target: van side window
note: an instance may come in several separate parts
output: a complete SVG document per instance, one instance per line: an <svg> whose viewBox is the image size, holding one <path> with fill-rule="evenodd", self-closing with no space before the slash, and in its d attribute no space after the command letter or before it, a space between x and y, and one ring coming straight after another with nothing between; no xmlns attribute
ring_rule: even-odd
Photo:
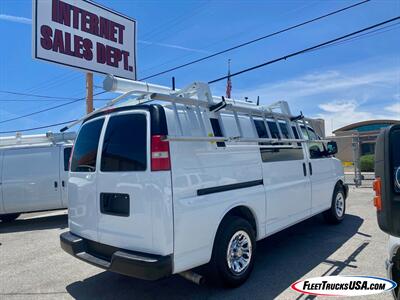
<svg viewBox="0 0 400 300"><path fill-rule="evenodd" d="M96 164L97 152L99 140L100 135L104 121L104 119L99 119L84 124L80 130L78 137L75 143L74 150L72 157L71 166L71 172L94 172L96 169Z"/></svg>
<svg viewBox="0 0 400 300"><path fill-rule="evenodd" d="M277 126L275 122L271 121L267 121L268 126L270 130L272 137L273 138L277 139L280 138L279 133L278 127Z"/></svg>
<svg viewBox="0 0 400 300"><path fill-rule="evenodd" d="M295 139L300 139L299 134L298 134L296 126L292 126L292 130L295 137Z"/></svg>
<svg viewBox="0 0 400 300"><path fill-rule="evenodd" d="M146 116L143 114L124 114L110 117L105 134L102 148L101 167L101 171L107 172L138 171L145 171L147 163L147 131Z"/></svg>
<svg viewBox="0 0 400 300"><path fill-rule="evenodd" d="M263 120L254 120L254 122L258 135L259 138L269 138L267 130L265 124Z"/></svg>
<svg viewBox="0 0 400 300"><path fill-rule="evenodd" d="M301 126L301 130L303 134L303 135L306 139L313 140L318 140L320 139L317 135L314 130L308 127L307 126L308 132L307 134L307 131L304 126Z"/></svg>
<svg viewBox="0 0 400 300"><path fill-rule="evenodd" d="M325 147L323 142L312 142L314 143L309 143L309 146L310 158L313 159L328 157Z"/></svg>
<svg viewBox="0 0 400 300"><path fill-rule="evenodd" d="M296 160L303 160L304 157L302 147L300 146L301 147L293 148L287 148L281 147L283 148L261 148L261 153L262 161L265 162L289 161Z"/></svg>
<svg viewBox="0 0 400 300"><path fill-rule="evenodd" d="M287 124L283 123L279 123L279 126L281 130L283 137L284 138L288 139L290 138L289 134L289 130L288 129Z"/></svg>
<svg viewBox="0 0 400 300"><path fill-rule="evenodd" d="M282 148L260 148L261 157L263 162L291 161L292 160L300 160L304 159L303 150L300 143L297 148L287 148L283 145ZM256 129L260 138L264 138L263 134L265 134L265 137L268 138L266 131L264 122L260 120L255 120ZM278 138L279 134L278 129L275 122L268 122L268 125L271 131L272 136ZM275 135L271 129L274 128ZM266 144L260 143L262 146ZM265 131L265 133L262 129L262 127ZM258 128L257 123L259 126ZM284 125L286 124L281 124ZM286 129L287 131L287 126Z"/></svg>
<svg viewBox="0 0 400 300"><path fill-rule="evenodd" d="M215 137L223 137L222 131L219 122L219 120L215 118L210 118L210 120L213 131ZM218 147L225 147L225 142L218 142L216 143Z"/></svg>
<svg viewBox="0 0 400 300"><path fill-rule="evenodd" d="M63 152L64 158L63 156L64 160L64 171L69 171L69 159L71 154L72 148L73 147L66 147Z"/></svg>

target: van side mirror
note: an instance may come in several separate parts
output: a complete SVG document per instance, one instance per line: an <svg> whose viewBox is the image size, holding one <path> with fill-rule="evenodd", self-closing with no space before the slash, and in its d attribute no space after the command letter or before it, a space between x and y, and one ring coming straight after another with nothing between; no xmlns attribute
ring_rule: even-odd
<svg viewBox="0 0 400 300"><path fill-rule="evenodd" d="M327 144L327 153L330 155L335 155L338 151L338 149L336 141L329 141Z"/></svg>
<svg viewBox="0 0 400 300"><path fill-rule="evenodd" d="M375 151L375 175L374 188L376 195L374 198L374 204L377 210L377 218L379 226L384 232L394 236L400 237L400 125L394 125L387 128L381 132L377 139Z"/></svg>

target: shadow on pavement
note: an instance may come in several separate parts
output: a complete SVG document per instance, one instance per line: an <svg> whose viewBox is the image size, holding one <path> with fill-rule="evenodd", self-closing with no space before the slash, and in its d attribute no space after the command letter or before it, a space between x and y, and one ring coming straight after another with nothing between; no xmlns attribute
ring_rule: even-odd
<svg viewBox="0 0 400 300"><path fill-rule="evenodd" d="M12 222L8 223L0 223L0 233L10 233L26 231L33 231L38 230L53 229L57 228L62 229L66 228L68 225L68 214L59 215L38 217L28 219L18 219Z"/></svg>
<svg viewBox="0 0 400 300"><path fill-rule="evenodd" d="M252 275L246 283L237 289L231 290L222 289L207 285L197 286L176 275L156 282L148 282L108 272L103 272L82 281L74 282L66 287L69 294L76 299L98 299L107 298L130 299L156 299L160 298L177 299L206 299L210 298L239 299L271 299L276 297L297 280L321 263L325 263L331 266L331 271L336 275L342 272L345 267L356 267L351 265L355 258L369 243L365 243L344 261L332 261L327 258L357 233L363 221L359 216L348 215L340 225L329 225L324 222L321 216L316 216L312 218L261 241L257 244L258 250L256 262Z"/></svg>

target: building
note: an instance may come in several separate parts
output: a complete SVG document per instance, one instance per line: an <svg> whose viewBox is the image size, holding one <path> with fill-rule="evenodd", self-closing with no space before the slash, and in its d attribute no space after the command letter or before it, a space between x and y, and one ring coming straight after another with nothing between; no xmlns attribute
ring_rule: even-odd
<svg viewBox="0 0 400 300"><path fill-rule="evenodd" d="M355 143L355 151L359 151L360 156L371 154L375 154L375 143L378 135L382 129L394 124L400 124L400 121L396 120L371 120L354 123L332 131L335 136L334 140L337 141L338 147L338 152L337 157L344 162L354 162L354 152L353 143Z"/></svg>

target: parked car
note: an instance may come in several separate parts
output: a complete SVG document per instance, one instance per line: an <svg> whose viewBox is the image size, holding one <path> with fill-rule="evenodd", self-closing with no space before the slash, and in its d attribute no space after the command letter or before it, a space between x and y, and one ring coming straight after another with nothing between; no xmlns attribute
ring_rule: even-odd
<svg viewBox="0 0 400 300"><path fill-rule="evenodd" d="M0 138L0 221L7 222L15 220L21 213L67 208L67 194L68 164L75 133L63 134L56 134L48 133L41 135L33 135L6 137Z"/></svg>
<svg viewBox="0 0 400 300"><path fill-rule="evenodd" d="M392 290L395 299L400 299L399 287L400 283L400 125L394 125L383 130L378 137L376 145L375 158L375 174L374 189L376 194L373 201L377 211L377 218L379 227L385 232L389 234L388 251L388 257L386 261L386 266L389 279L393 280L397 283L397 287Z"/></svg>
<svg viewBox="0 0 400 300"><path fill-rule="evenodd" d="M256 251L256 241L322 212L329 222L340 223L345 216L345 201L348 193L341 162L333 156L337 151L335 142L327 144L319 138L309 124L289 115L287 103L280 103L283 108L281 113L268 113L269 108L250 103L225 99L212 106L201 100L198 105L207 109L197 110L195 100L179 96L175 90L167 94L151 94L155 98L174 103L136 105L135 99L118 106L100 110L84 119L73 150L68 188L69 202L69 230L60 236L61 245L64 250L79 259L108 270L143 279L154 280L174 274L179 274L198 282L199 275L188 270L208 263L209 274L227 286L238 286L248 278L253 268ZM146 85L146 93L151 93L151 85ZM268 117L262 117L263 110Z"/></svg>

